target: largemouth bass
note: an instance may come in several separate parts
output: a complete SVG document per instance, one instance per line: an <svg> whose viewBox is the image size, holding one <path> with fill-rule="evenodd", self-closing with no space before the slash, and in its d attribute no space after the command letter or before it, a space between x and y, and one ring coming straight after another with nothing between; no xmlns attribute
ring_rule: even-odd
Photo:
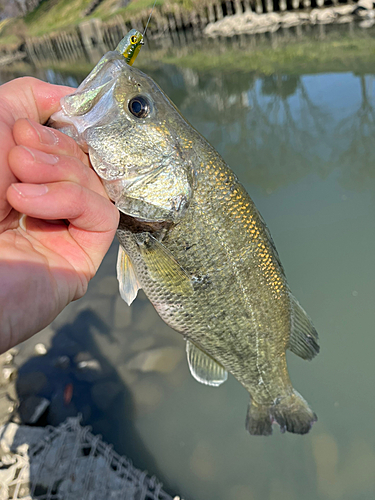
<svg viewBox="0 0 375 500"><path fill-rule="evenodd" d="M185 120L171 101L150 77L126 63L118 50L106 54L74 94L61 99L61 110L52 117L51 124L75 138L89 154L94 169L102 179L109 195L120 211L121 217L118 233L120 248L117 267L121 296L130 305L141 287L163 320L185 337L188 362L191 373L201 383L217 386L224 382L230 372L251 393L245 428L253 435L268 435L272 433L272 423L276 422L282 430L302 434L307 433L317 418L304 399L294 390L289 377L286 360L286 349L305 359L311 359L319 352L318 335L309 318L290 291L277 251L266 225L251 199L233 172L210 144Z"/></svg>

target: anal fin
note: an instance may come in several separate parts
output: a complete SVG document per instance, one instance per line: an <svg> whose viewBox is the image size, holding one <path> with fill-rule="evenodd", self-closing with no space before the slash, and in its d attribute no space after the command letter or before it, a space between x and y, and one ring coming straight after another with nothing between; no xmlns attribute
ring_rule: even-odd
<svg viewBox="0 0 375 500"><path fill-rule="evenodd" d="M136 276L133 266L128 256L120 244L118 255L117 264L117 277L119 284L119 288L120 294L123 300L130 306L136 297L139 288L141 288Z"/></svg>
<svg viewBox="0 0 375 500"><path fill-rule="evenodd" d="M212 357L205 353L193 343L187 340L186 346L187 356L189 368L192 375L197 381L203 384L217 387L227 380L228 376L228 373L223 366L213 359Z"/></svg>
<svg viewBox="0 0 375 500"><path fill-rule="evenodd" d="M291 331L289 343L289 349L294 353L304 359L310 360L319 353L320 348L318 341L318 334L313 325L311 320L295 298L291 295L290 297L292 310L291 311Z"/></svg>

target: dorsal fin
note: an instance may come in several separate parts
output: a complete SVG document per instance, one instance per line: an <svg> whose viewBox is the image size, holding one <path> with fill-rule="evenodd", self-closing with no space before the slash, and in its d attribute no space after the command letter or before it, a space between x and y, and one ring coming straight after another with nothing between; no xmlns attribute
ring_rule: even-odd
<svg viewBox="0 0 375 500"><path fill-rule="evenodd" d="M228 373L223 366L213 359L212 357L205 353L193 343L188 340L186 344L187 357L190 371L193 377L199 382L206 385L217 387L227 380L228 376Z"/></svg>
<svg viewBox="0 0 375 500"><path fill-rule="evenodd" d="M319 353L320 348L318 342L318 334L313 325L311 320L295 298L290 294L291 306L291 331L289 345L289 349L294 353L304 359L309 360L313 359L313 357Z"/></svg>
<svg viewBox="0 0 375 500"><path fill-rule="evenodd" d="M128 256L120 244L119 249L117 263L117 277L119 284L119 288L120 294L123 300L130 306L136 297L139 288L141 288L136 276L133 266Z"/></svg>

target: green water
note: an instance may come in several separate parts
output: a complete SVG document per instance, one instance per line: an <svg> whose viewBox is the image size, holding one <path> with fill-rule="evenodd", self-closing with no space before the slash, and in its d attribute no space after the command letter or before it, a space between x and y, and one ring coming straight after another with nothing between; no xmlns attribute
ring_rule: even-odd
<svg viewBox="0 0 375 500"><path fill-rule="evenodd" d="M186 118L201 132L222 155L236 173L252 197L271 231L292 290L312 318L320 336L321 354L310 363L288 353L288 364L293 385L308 401L320 419L307 436L283 435L275 427L273 437L249 437L244 426L248 394L233 377L217 389L200 385L190 376L184 354L184 340L164 324L142 294L129 309L118 297L115 279L116 242L112 247L85 297L65 310L51 327L54 335L50 355L69 354L66 339L76 342L78 350L91 352L107 369L109 378L120 387L116 396L98 408L87 395L93 384L82 385L73 369L55 373L56 381L53 397L58 398L59 377L75 386L72 411L82 411L85 420L120 452L132 458L136 466L159 476L168 491L189 500L371 500L375 497L374 369L375 220L375 74L368 71L368 65L357 59L353 70L320 73L307 68L283 71L264 76L256 72L196 69L154 63L149 73L172 99ZM138 355L159 347L169 347L156 371L143 372L136 368ZM33 369L47 370L45 361L33 361ZM53 81L64 78L50 71L43 75Z"/></svg>

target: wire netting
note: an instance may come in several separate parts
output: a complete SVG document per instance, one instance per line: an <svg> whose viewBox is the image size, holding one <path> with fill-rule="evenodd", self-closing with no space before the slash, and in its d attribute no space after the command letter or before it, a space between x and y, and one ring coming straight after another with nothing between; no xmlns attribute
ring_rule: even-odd
<svg viewBox="0 0 375 500"><path fill-rule="evenodd" d="M89 427L81 427L79 418L70 418L57 428L47 427L41 441L25 447L25 452L14 453L6 457L1 457L0 500L103 500L174 500L162 488L162 484L155 478L135 468L130 460L118 454L98 436L92 434Z"/></svg>

